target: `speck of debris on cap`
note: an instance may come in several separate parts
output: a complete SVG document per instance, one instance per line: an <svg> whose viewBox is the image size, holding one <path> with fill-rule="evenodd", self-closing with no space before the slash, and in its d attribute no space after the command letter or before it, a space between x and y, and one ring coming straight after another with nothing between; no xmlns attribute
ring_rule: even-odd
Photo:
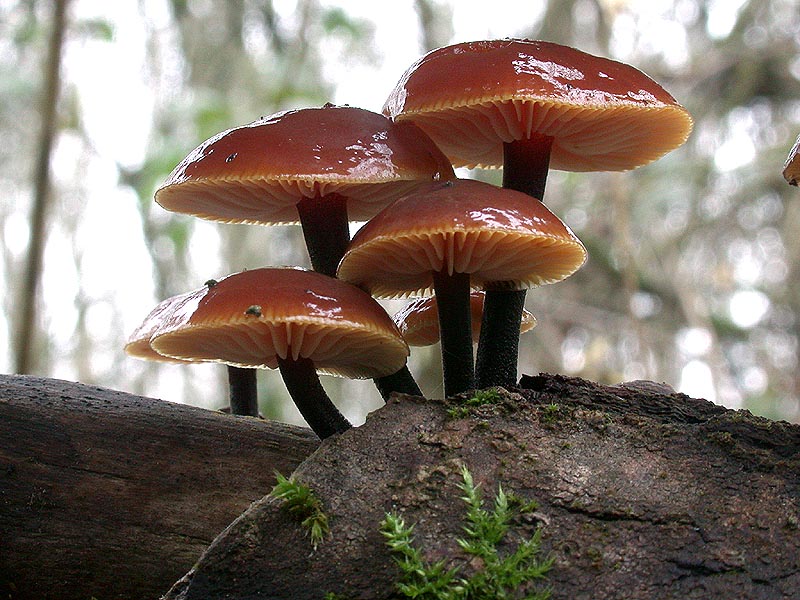
<svg viewBox="0 0 800 600"><path fill-rule="evenodd" d="M261 306L257 305L252 305L245 310L245 314L254 316L259 317L262 315L262 310Z"/></svg>

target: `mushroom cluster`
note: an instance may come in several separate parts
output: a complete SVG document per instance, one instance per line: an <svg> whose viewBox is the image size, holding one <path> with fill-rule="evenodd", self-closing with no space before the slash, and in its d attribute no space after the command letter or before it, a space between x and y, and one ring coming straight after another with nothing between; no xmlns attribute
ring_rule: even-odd
<svg viewBox="0 0 800 600"><path fill-rule="evenodd" d="M322 439L351 426L320 387L316 371L373 379L384 399L394 392L422 394L406 365L410 344L441 342L445 394L454 395L478 387L516 384L519 333L536 321L523 316L526 289L566 278L586 262L586 250L570 229L542 203L549 168L580 171L627 170L652 161L683 143L691 130L692 118L663 88L631 66L552 43L517 39L454 44L428 53L408 69L389 96L381 114L354 107L333 105L285 111L221 133L202 143L175 168L154 198L165 209L221 222L270 225L300 223L313 271L272 267L236 273L161 302L131 336L125 351L140 358L186 362L213 361L227 365L231 384L231 409L236 414L257 414L255 368L278 368L301 414ZM503 187L455 177L453 166L503 168ZM374 297L420 296L392 321ZM350 240L350 221L367 221ZM473 339L478 336L477 362L473 354Z"/></svg>

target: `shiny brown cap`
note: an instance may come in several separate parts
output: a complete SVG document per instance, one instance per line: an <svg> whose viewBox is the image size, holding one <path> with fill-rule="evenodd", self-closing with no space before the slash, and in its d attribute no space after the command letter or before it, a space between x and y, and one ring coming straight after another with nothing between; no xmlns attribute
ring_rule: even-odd
<svg viewBox="0 0 800 600"><path fill-rule="evenodd" d="M571 171L596 171L627 170L650 162L683 144L692 129L692 117L669 93L642 72L629 65L553 43L520 39L505 39L456 44L431 51L408 69L386 101L383 113L399 121L412 120L427 132L456 166L500 167L503 162L503 142L529 138L536 134L553 137L550 168Z"/></svg>
<svg viewBox="0 0 800 600"><path fill-rule="evenodd" d="M393 319L405 340L411 346L427 346L437 343L440 339L437 298L434 296L414 299L394 315ZM477 343L480 334L483 311L484 291L475 291L470 294L472 341ZM524 333L536 326L536 320L533 314L527 310L523 310L520 329L520 333Z"/></svg>
<svg viewBox="0 0 800 600"><path fill-rule="evenodd" d="M522 289L561 280L577 270L585 260L587 251L568 227L542 204L525 194L474 180L458 179L423 186L394 202L362 227L354 236L339 266L338 276L368 290L375 296L388 297L424 293L432 288L432 271L469 273L472 288L493 287L505 289Z"/></svg>
<svg viewBox="0 0 800 600"><path fill-rule="evenodd" d="M352 285L311 271L288 268L262 268L236 273L194 293L193 300L172 313L153 335L151 345L159 353L189 361L214 361L242 367L277 367L277 358L309 358L320 372L354 378L378 377L394 373L405 364L409 349L388 314L372 297Z"/></svg>
<svg viewBox="0 0 800 600"><path fill-rule="evenodd" d="M395 123L383 115L355 107L327 105L321 108L307 108L274 114L247 125L225 131L202 143L176 167L156 194L155 199L164 209L212 220L235 223L296 223L299 219L295 206L302 197L312 198L335 193L348 197L348 212L351 220L367 220L392 200L420 182L451 178L453 174L451 164L425 133L411 123Z"/></svg>
<svg viewBox="0 0 800 600"><path fill-rule="evenodd" d="M139 359L167 362L186 362L186 361L160 354L151 347L151 339L156 330L165 324L175 311L181 311L183 306L196 301L197 291L174 296L160 302L147 316L129 337L124 349L127 354Z"/></svg>
<svg viewBox="0 0 800 600"><path fill-rule="evenodd" d="M797 139L788 155L784 165L783 174L786 181L791 185L797 186L800 179L800 135Z"/></svg>

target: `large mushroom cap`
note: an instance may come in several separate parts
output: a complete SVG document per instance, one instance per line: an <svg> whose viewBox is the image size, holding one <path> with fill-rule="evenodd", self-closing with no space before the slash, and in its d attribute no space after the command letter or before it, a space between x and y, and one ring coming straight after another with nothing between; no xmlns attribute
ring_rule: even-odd
<svg viewBox="0 0 800 600"><path fill-rule="evenodd" d="M576 270L585 262L586 250L571 230L540 202L532 202L528 195L474 180L460 179L426 185L399 199L378 214L357 232L339 266L338 277L365 288L378 297L425 293L432 288L432 272L469 273L472 287L500 287L504 289L521 289L562 280Z"/></svg>
<svg viewBox="0 0 800 600"><path fill-rule="evenodd" d="M176 167L156 194L155 200L166 209L212 220L235 223L298 223L296 205L300 199L335 194L345 195L348 199L348 213L353 220L367 220L391 200L422 181L452 178L452 165L427 135L411 123L394 123L383 115L355 107L327 105L321 108L306 108L278 113L221 133L202 143Z"/></svg>
<svg viewBox="0 0 800 600"><path fill-rule="evenodd" d="M554 137L550 161L551 168L572 171L627 170L650 162L684 143L692 128L691 116L669 93L642 72L626 64L588 54L573 48L548 42L517 39L506 39L456 44L431 51L408 69L388 98L383 113L399 121L412 120L428 133L456 166L498 167L503 164L503 143L529 138L536 134Z"/></svg>
<svg viewBox="0 0 800 600"><path fill-rule="evenodd" d="M406 363L408 348L388 314L373 298L354 286L312 271L284 268L264 268L236 273L193 293L193 300L172 313L154 334L151 343L156 352L189 361L215 361L237 366L277 368L277 358L310 359L320 372L354 378L378 377L394 373Z"/></svg>
<svg viewBox="0 0 800 600"><path fill-rule="evenodd" d="M438 304L435 295L414 299L394 315L393 319L406 342L411 346L427 346L437 343L440 339L440 328L438 316ZM484 291L475 291L470 294L470 308L472 335L473 342L477 342L480 334L483 311ZM533 314L524 309L520 325L520 333L524 333L536 326L536 320Z"/></svg>

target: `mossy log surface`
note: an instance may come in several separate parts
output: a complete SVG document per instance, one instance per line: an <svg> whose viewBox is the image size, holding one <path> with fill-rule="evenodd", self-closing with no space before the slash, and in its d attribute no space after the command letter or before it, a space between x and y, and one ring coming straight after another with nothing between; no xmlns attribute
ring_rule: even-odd
<svg viewBox="0 0 800 600"><path fill-rule="evenodd" d="M771 421L671 392L669 388L646 382L608 386L560 376L523 377L520 387L503 393L498 403L462 410L464 397L441 401L395 396L361 426L327 440L295 470L295 479L309 486L322 503L330 525L330 535L314 550L303 528L271 497L257 502L219 536L196 565L165 597L171 600L239 598L322 599L328 591L350 599L394 598L399 572L378 529L386 511L395 511L414 526L416 543L430 561L443 559L467 572L481 565L467 562L455 540L463 535L463 503L459 498L460 467L467 466L489 500L501 483L505 491L539 503L535 512L517 520L508 535L509 548L541 527L543 552L555 559L547 581L554 599L666 599L709 598L787 599L800 597L800 425Z"/></svg>
<svg viewBox="0 0 800 600"><path fill-rule="evenodd" d="M289 472L317 448L319 441L310 430L248 417L240 417L63 381L21 376L0 376L0 598L18 600L133 600L158 598L191 566L219 532L251 504L274 486L274 470Z"/></svg>

